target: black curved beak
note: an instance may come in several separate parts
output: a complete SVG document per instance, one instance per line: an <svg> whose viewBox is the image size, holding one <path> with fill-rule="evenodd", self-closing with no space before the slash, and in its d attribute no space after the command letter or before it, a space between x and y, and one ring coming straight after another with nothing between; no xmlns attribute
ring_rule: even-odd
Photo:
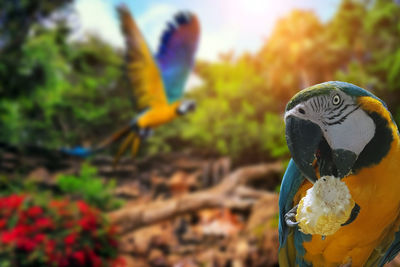
<svg viewBox="0 0 400 267"><path fill-rule="evenodd" d="M189 105L188 106L188 111L192 111L191 112L195 111L197 106L195 101L191 101Z"/></svg>
<svg viewBox="0 0 400 267"><path fill-rule="evenodd" d="M294 161L299 169L308 180L313 183L317 180L317 178L313 164L316 159L316 154L320 143L322 138L322 132L319 126L314 123L310 121L301 119L293 116L290 116L285 119L286 124L286 138L289 149L292 155Z"/></svg>
<svg viewBox="0 0 400 267"><path fill-rule="evenodd" d="M196 102L192 100L185 100L185 101L181 103L181 104L177 109L177 113L180 115L184 115L188 113L188 112L192 112L195 111L196 107Z"/></svg>
<svg viewBox="0 0 400 267"><path fill-rule="evenodd" d="M357 155L352 151L341 149L332 150L323 135L321 128L316 124L310 121L291 116L286 117L286 138L289 149L296 164L299 169L311 182L315 182L317 178L316 174L318 171L320 176L330 175L341 178L347 176L352 170L352 168L357 159Z"/></svg>
<svg viewBox="0 0 400 267"><path fill-rule="evenodd" d="M356 161L358 157L357 156L354 152L347 150L341 149L337 149L333 151L333 163L335 164L337 171L337 177L343 178L350 174L352 171L353 166Z"/></svg>

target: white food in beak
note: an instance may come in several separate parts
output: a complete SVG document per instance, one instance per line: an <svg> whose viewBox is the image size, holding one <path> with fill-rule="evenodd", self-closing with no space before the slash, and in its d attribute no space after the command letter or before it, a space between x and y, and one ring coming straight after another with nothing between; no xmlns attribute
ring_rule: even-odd
<svg viewBox="0 0 400 267"><path fill-rule="evenodd" d="M317 180L312 188L308 189L305 197L302 198L298 206L296 217L296 221L299 222L300 230L307 234L331 235L335 233L349 218L355 203L345 183L338 178L331 176L324 176Z"/></svg>

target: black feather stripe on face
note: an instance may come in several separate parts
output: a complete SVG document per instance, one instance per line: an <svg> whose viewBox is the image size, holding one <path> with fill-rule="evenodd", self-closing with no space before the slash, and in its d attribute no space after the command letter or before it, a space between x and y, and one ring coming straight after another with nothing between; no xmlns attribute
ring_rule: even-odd
<svg viewBox="0 0 400 267"><path fill-rule="evenodd" d="M361 106L357 105L347 113L345 114L337 114L342 116L341 117L335 121L331 122L326 122L326 125L330 125L329 126L342 123L348 116L360 108L360 107ZM355 105L350 105L353 106Z"/></svg>

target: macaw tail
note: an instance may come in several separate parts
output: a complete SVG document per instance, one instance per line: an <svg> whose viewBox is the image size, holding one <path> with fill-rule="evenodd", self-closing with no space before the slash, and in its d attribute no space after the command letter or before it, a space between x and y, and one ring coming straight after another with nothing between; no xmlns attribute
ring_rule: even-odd
<svg viewBox="0 0 400 267"><path fill-rule="evenodd" d="M140 137L134 129L136 128L130 124L121 129L113 134L108 138L106 139L93 149L89 148L85 148L78 146L72 149L64 148L61 149L62 152L69 155L74 156L85 158L103 150L113 143L118 141L123 138L126 137L119 148L118 152L114 158L113 163L113 167L115 168L118 162L125 151L131 146L131 153L132 157L136 156L139 148L140 142Z"/></svg>
<svg viewBox="0 0 400 267"><path fill-rule="evenodd" d="M128 125L113 134L108 138L106 139L97 146L96 150L100 151L101 150L105 149L107 147L111 144L119 140L128 134L132 129L130 125Z"/></svg>
<svg viewBox="0 0 400 267"><path fill-rule="evenodd" d="M82 158L86 158L90 156L103 150L113 143L119 140L128 134L132 129L130 125L128 125L113 134L98 145L96 147L92 148L87 148L79 146L78 146L71 148L61 148L60 150L61 152L71 156L81 157Z"/></svg>
<svg viewBox="0 0 400 267"><path fill-rule="evenodd" d="M135 132L131 132L124 140L120 147L119 148L118 152L114 158L113 165L114 169L115 168L124 152L131 146L131 153L132 157L136 156L140 143L140 137Z"/></svg>
<svg viewBox="0 0 400 267"><path fill-rule="evenodd" d="M92 150L92 149L79 146L75 146L77 147L69 148L61 148L60 151L65 154L71 156L79 157L82 158L86 158L90 156L95 153L95 150Z"/></svg>
<svg viewBox="0 0 400 267"><path fill-rule="evenodd" d="M124 141L122 142L116 155L114 158L113 163L113 167L115 168L124 152L131 146L131 153L132 157L136 156L140 143L140 139L139 135L135 132L133 130L134 126L133 128L131 124L126 126L120 130L116 132L111 136L99 144L96 150L102 150L107 147L111 144L125 137Z"/></svg>

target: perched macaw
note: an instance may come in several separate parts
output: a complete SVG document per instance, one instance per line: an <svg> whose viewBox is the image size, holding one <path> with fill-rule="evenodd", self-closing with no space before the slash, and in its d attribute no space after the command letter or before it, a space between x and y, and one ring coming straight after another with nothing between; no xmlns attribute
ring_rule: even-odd
<svg viewBox="0 0 400 267"><path fill-rule="evenodd" d="M279 266L381 266L393 259L400 250L400 168L399 131L384 102L366 90L346 82L325 82L301 91L293 97L287 105L285 113L286 135L288 145L292 158L284 175L279 200L279 243ZM295 217L297 204L307 191L320 176L336 176L346 184L356 204L348 221L341 226L334 234L325 236L306 234L301 231Z"/></svg>
<svg viewBox="0 0 400 267"><path fill-rule="evenodd" d="M69 150L70 154L87 156L93 152L101 150L118 140L125 137L115 158L116 163L120 157L130 146L132 155L136 154L141 140L145 139L152 134L153 129L169 122L182 115L194 110L196 106L194 100L181 100L187 78L194 64L194 58L199 39L200 28L198 19L194 14L187 12L178 13L162 35L158 52L154 57L151 52L137 25L126 7L122 5L117 8L121 24L121 28L125 38L127 51L126 70L136 101L136 105L141 112L126 126L114 134L90 152L80 147Z"/></svg>

